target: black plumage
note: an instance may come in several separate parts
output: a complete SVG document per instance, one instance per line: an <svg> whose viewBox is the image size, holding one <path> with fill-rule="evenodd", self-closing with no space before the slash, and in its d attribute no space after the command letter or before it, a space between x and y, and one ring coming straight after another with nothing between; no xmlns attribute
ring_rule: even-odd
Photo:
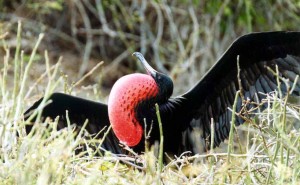
<svg viewBox="0 0 300 185"><path fill-rule="evenodd" d="M179 154L185 151L190 151L194 153L200 152L201 139L203 138L207 141L205 144L208 150L211 132L210 125L212 118L215 126L215 131L214 146L217 146L229 136L230 124L232 114L231 110L236 92L240 89L242 93L238 100L236 113L245 108L248 110L257 106L254 104L250 104L245 107L241 98L255 102L259 102L265 97L264 93L269 93L278 89L277 85L276 78L267 68L268 67L275 71L276 64L279 69L279 75L290 80L291 84L300 73L300 32L266 32L264 33L252 33L241 37L236 40L216 63L198 83L189 92L177 97L169 98L173 89L171 85L168 90L160 91L160 93L168 92L168 95L159 94L160 98L155 99L160 106L160 112L162 119L164 134L164 151L175 154ZM64 118L65 110L68 110L71 122L80 125L87 119L89 120L87 130L91 133L98 133L102 128L110 126L109 119L107 113L107 105L59 93L56 93L49 97L53 102L46 106L42 112L43 117L48 117L55 118L58 114L63 128L66 122ZM159 139L159 134L154 107L147 110L143 110L143 106L139 106L140 115L145 116L147 120L153 120L153 130L149 141L152 144ZM102 147L116 153L122 153L122 149L118 146L118 141L112 131L105 140ZM291 94L299 96L300 92L300 82L296 83L295 91ZM144 149L142 141L139 145L132 148L139 153ZM39 105L41 100L34 104L31 108L26 111L25 115L27 115ZM240 84L238 78L237 58L239 58L240 72ZM159 81L155 79L161 89L164 88L165 81ZM237 117L236 124L241 125L244 121L241 117ZM284 94L288 90L283 84L280 89ZM267 106L264 105L259 108L263 109ZM162 75L161 78L169 78Z"/></svg>

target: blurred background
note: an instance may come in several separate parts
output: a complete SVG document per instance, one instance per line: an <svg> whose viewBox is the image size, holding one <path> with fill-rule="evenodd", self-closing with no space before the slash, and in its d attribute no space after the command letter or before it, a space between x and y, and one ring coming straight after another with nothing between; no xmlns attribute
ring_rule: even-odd
<svg viewBox="0 0 300 185"><path fill-rule="evenodd" d="M7 33L5 44L9 46L12 57L16 45L17 21L22 20L22 48L25 54L24 61L28 60L31 52L40 33L46 33L39 50L30 74L32 79L36 79L45 71L44 50L48 50L51 64L55 64L62 55L61 75L68 76L67 83L71 84L78 80L100 62L105 61L93 74L84 80L79 89L83 92L98 92L101 100L105 101L110 89L116 80L124 75L135 72L146 73L141 65L137 63L131 54L136 51L140 51L154 68L161 72L169 74L175 82L174 96L183 93L193 86L217 60L237 37L252 32L283 30L300 30L300 0L285 1L281 0L258 1L248 0L215 0L211 1L201 0L157 0L153 1L143 0L57 0L1 0L0 5L0 35ZM36 92L43 93L43 84L39 83L36 88ZM4 51L1 46L0 55L4 57Z"/></svg>

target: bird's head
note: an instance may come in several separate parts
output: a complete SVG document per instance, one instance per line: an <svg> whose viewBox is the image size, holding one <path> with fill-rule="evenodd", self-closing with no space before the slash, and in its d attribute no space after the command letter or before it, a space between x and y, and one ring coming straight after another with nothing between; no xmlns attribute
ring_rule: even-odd
<svg viewBox="0 0 300 185"><path fill-rule="evenodd" d="M148 115L144 113L153 109L155 103L161 104L166 102L172 94L173 90L173 83L171 79L166 75L158 72L151 67L147 62L141 53L137 52L132 54L142 63L146 70L148 74L143 74L137 73L124 76L119 79L114 85L109 96L108 105L108 110L110 122L113 130L118 139L122 142L129 146L133 147L140 143L141 140L144 133L143 128L144 123L143 120L145 115ZM155 119L153 118L146 118L147 119Z"/></svg>

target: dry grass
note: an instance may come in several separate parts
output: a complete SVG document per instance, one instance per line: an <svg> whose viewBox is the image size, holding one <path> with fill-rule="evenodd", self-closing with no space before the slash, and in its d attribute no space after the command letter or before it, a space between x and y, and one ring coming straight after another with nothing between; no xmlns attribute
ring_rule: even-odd
<svg viewBox="0 0 300 185"><path fill-rule="evenodd" d="M1 53L2 59L0 75L0 184L300 184L300 134L299 130L300 124L299 103L295 105L286 102L284 98L279 99L271 95L266 99L270 107L265 111L256 115L254 120L235 129L244 131L245 141L238 142L237 135L229 141L234 147L220 151L216 150L190 157L179 156L160 167L158 157L150 151L140 156L116 156L108 152L102 157L96 157L93 150L89 150L89 146L102 141L88 138L85 131L75 137L71 127L57 132L54 123L50 123L50 127L46 128L47 123L36 125L37 134L28 136L24 132L24 121L21 113L36 100L34 94L48 94L58 89L94 99L103 98L103 93L100 89L109 87L116 78L137 68L135 62L131 62L130 54L137 50L144 52L159 71L168 72L175 80L176 94L183 92L194 84L221 54L233 39L246 32L288 29L293 30L298 28L299 3L295 1L284 2L280 1L254 3L250 1L223 1L211 3L171 1L172 3L164 1L115 1L109 2L96 0L91 6L89 1L67 1L61 9L47 19L49 9L41 9L41 2L34 5L32 1L12 13L3 12L0 33ZM99 57L106 63L89 82L94 85L83 88L73 88L71 81L80 81L81 75L93 68ZM74 150L80 144L86 145L88 153L75 155ZM23 19L23 31L18 32L16 24L18 19ZM66 55L73 58L66 57L57 65L52 66L58 59L57 55ZM44 39L40 45L37 33L45 32ZM66 16L58 20L53 18L62 15ZM101 77L111 77L107 82ZM38 20L32 18L38 12ZM47 53L45 47L49 50L50 60ZM4 34L9 30L9 35ZM53 19L57 21L49 23ZM65 50L71 50L71 54Z"/></svg>
<svg viewBox="0 0 300 185"><path fill-rule="evenodd" d="M23 20L22 42L26 55L34 47L33 42L39 33L46 33L44 43L39 50L39 59L43 60L43 52L45 48L49 51L49 55L54 63L60 56L64 57L62 64L65 73L69 76L71 82L75 81L101 61L105 62L100 73L94 73L84 85L98 83L105 96L112 85L120 76L137 71L143 71L142 67L138 66L131 56L134 51L141 51L149 61L157 70L168 74L173 78L175 85L175 96L191 88L227 48L231 42L241 35L255 31L286 30L298 30L300 19L299 15L300 7L298 0L286 1L275 0L271 2L267 1L254 2L250 0L202 1L187 1L177 0L169 2L165 0L153 1L140 0L124 1L117 0L111 1L84 1L80 0L70 1L53 0L46 3L42 0L35 1L29 0L22 4L15 0L0 3L4 11L0 13L1 23L0 29L2 33L9 31L10 35L6 38L12 48L16 46L15 34L18 20ZM36 69L42 72L45 67L40 63L41 69Z"/></svg>

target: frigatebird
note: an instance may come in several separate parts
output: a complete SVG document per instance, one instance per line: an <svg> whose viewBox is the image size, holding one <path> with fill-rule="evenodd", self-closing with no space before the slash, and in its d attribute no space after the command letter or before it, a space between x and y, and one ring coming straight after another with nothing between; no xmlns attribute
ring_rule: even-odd
<svg viewBox="0 0 300 185"><path fill-rule="evenodd" d="M271 32L253 33L242 36L234 42L199 82L187 92L180 96L172 97L173 83L170 77L155 70L149 65L141 53L136 52L132 54L145 66L147 74L131 74L121 77L113 86L109 96L108 105L61 93L54 93L48 99L52 101L44 107L42 113L43 118L49 117L53 119L59 116L59 128L65 127L67 121L65 113L67 109L70 122L80 126L88 119L87 131L94 134L111 125L113 131L109 132L104 141L102 147L114 153L120 153L124 152L119 143L127 145L137 152L144 151L145 130L152 129L148 141L150 145L159 140L159 130L155 108L155 104L158 104L162 122L164 141L164 151L173 154L180 154L188 150L194 154L200 152L201 142L204 138L206 150L211 146L211 123L214 123L214 134L213 147L217 146L228 137L233 113L239 113L235 124L239 125L245 122L244 117L259 104L269 94L277 90L287 94L288 88L283 84L278 88L276 75L271 70L275 71L278 65L278 76L289 80L291 86L300 74L300 32ZM40 104L42 98L25 112L26 120ZM300 96L300 83L298 80L291 95ZM236 94L239 89L236 110L232 110ZM262 102L260 107L261 111L267 106ZM30 131L33 126L27 126L25 130Z"/></svg>

